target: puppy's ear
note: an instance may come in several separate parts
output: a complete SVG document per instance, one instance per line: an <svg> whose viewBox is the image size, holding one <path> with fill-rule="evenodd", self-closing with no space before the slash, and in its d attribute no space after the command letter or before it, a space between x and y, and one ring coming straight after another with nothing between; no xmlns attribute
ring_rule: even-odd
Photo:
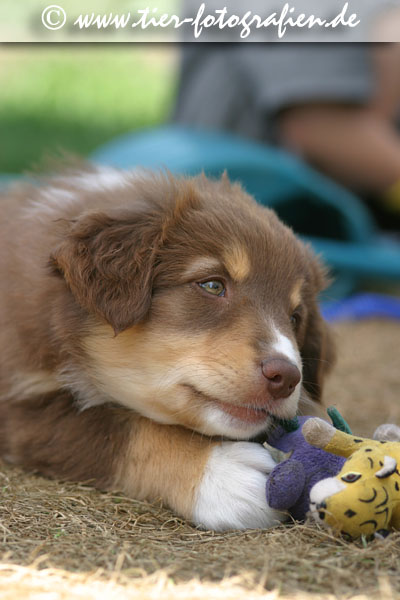
<svg viewBox="0 0 400 600"><path fill-rule="evenodd" d="M150 307L153 281L153 267L158 248L161 225L146 215L133 218L116 219L104 214L87 215L74 224L66 237L52 254L50 261L52 268L63 276L78 303L89 312L98 315L109 323L117 334L145 318Z"/></svg>
<svg viewBox="0 0 400 600"><path fill-rule="evenodd" d="M305 337L301 350L303 366L303 384L310 397L317 402L321 401L324 379L331 369L335 362L335 348L332 334L320 314L316 304L312 309L309 315Z"/></svg>

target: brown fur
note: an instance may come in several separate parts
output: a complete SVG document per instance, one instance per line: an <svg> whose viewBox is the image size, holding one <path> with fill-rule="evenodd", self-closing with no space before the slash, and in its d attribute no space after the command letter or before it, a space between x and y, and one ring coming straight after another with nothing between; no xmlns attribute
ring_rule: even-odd
<svg viewBox="0 0 400 600"><path fill-rule="evenodd" d="M6 459L51 476L92 481L101 488L118 487L137 498L162 498L173 508L187 517L211 448L219 442L209 436L226 434L207 425L204 409L218 403L261 406L278 415L291 416L294 406L268 398L259 364L271 353L272 323L298 347L304 365L303 378L305 391L316 401L320 398L324 376L333 359L331 339L316 304L316 295L326 284L324 271L315 258L277 218L273 212L257 204L238 187L224 179L212 183L203 176L187 180L161 176L101 173L87 166L80 171L68 171L36 186L25 184L15 187L1 200L0 251L0 343L2 350L0 373L0 452ZM226 287L226 297L213 297L198 286L197 281L221 279ZM302 318L296 330L292 329L290 315L298 307Z"/></svg>

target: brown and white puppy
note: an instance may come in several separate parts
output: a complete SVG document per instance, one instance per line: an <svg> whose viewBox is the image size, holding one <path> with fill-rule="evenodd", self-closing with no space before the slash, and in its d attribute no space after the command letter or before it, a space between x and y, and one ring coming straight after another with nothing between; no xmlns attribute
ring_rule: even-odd
<svg viewBox="0 0 400 600"><path fill-rule="evenodd" d="M204 176L188 179L86 167L49 178L39 185L19 184L1 198L0 211L0 452L4 459L50 476L88 481L103 489L118 489L137 499L161 499L176 512L200 525L216 529L271 526L280 516L265 505L265 482L274 462L267 450L249 440L268 429L273 417L293 417L304 392L318 401L324 375L332 359L330 338L316 305L316 296L325 284L324 272L315 257L270 210L259 205L240 188L227 180L211 181Z"/></svg>

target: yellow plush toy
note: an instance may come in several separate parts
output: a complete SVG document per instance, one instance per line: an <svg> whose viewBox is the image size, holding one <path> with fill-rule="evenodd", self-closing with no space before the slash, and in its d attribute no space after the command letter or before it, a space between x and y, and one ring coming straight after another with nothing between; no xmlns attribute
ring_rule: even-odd
<svg viewBox="0 0 400 600"><path fill-rule="evenodd" d="M373 535L385 537L391 529L400 529L400 474L398 468L400 464L400 442L395 440L400 440L400 428L393 426L380 426L373 436L378 437L381 441L362 438L339 431L325 421L315 418L309 420L304 424L302 432L307 442L326 451L347 458L341 470L337 476L324 479L314 485L310 493L310 513L316 520L329 526L337 533L346 534L354 539L364 535L368 537Z"/></svg>

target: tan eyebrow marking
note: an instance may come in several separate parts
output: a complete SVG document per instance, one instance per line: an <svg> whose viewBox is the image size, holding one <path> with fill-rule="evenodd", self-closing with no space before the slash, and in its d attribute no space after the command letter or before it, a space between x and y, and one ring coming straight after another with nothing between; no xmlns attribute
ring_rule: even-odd
<svg viewBox="0 0 400 600"><path fill-rule="evenodd" d="M304 281L304 279L300 278L302 279L297 280L291 292L290 297L290 304L292 308L293 309L294 309L300 304L302 299L301 292Z"/></svg>
<svg viewBox="0 0 400 600"><path fill-rule="evenodd" d="M227 250L224 254L224 261L227 269L232 279L240 281L244 279L248 276L250 272L251 266L250 260L247 252L243 246L239 245L234 245Z"/></svg>
<svg viewBox="0 0 400 600"><path fill-rule="evenodd" d="M221 270L221 263L217 258L204 256L205 257L199 257L193 260L187 267L183 273L184 278L196 277L200 274L198 273L216 270Z"/></svg>

